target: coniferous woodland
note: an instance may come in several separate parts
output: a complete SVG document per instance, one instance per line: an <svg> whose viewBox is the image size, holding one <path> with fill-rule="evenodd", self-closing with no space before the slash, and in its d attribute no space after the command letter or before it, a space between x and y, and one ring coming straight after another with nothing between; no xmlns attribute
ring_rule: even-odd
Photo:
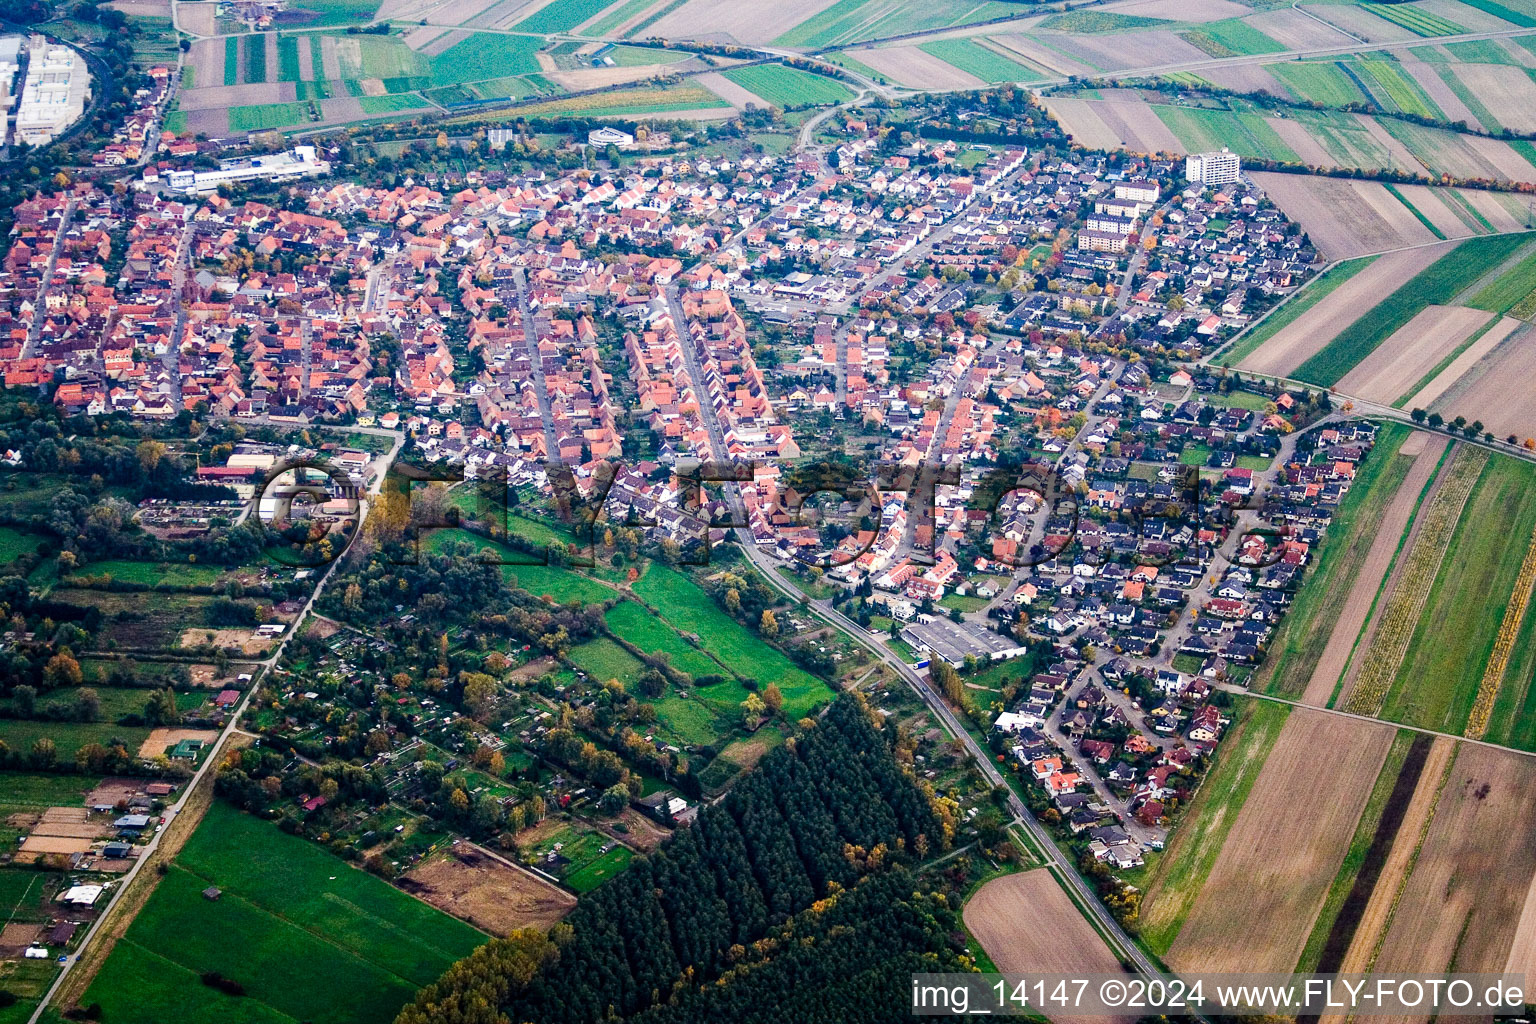
<svg viewBox="0 0 1536 1024"><path fill-rule="evenodd" d="M662 848L588 896L547 937L527 931L488 944L458 964L401 1012L396 1024L580 1024L618 1016L660 1022L719 1020L751 1005L756 1019L878 1020L891 1016L883 1001L904 995L906 986L889 984L919 961L954 971L965 946L944 897L914 895L914 881L900 866L946 846L953 834L953 807L929 794L902 769L857 699L846 695L786 747L771 753L719 803L706 808ZM834 985L840 1010L823 1000L794 1004L796 985ZM780 1019L771 1009L776 1002L789 1017Z"/></svg>

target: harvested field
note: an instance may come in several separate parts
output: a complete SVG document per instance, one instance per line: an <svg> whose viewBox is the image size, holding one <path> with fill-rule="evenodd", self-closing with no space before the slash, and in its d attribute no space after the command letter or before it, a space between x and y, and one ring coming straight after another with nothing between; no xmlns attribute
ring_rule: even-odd
<svg viewBox="0 0 1536 1024"><path fill-rule="evenodd" d="M1502 344L1516 329L1527 329L1528 325L1511 317L1503 317L1420 390L1403 402L1405 407L1431 408L1449 389L1472 371L1474 367Z"/></svg>
<svg viewBox="0 0 1536 1024"><path fill-rule="evenodd" d="M315 63L312 49L313 37L309 35L301 35L297 41L297 51L300 81L309 82L314 80Z"/></svg>
<svg viewBox="0 0 1536 1024"><path fill-rule="evenodd" d="M1142 17L1161 18L1174 21L1207 22L1251 15L1251 8L1228 0L1137 0L1121 0L1102 6L1099 10Z"/></svg>
<svg viewBox="0 0 1536 1024"><path fill-rule="evenodd" d="M1384 255L1346 281L1290 323L1239 364L1240 368L1285 377L1322 349L1343 330L1366 314L1377 300L1430 265L1448 249L1444 246L1428 246Z"/></svg>
<svg viewBox="0 0 1536 1024"><path fill-rule="evenodd" d="M214 2L184 2L179 5L178 15L180 23L184 31L200 36L213 36L217 34L216 13L218 4ZM211 40L200 40L199 42L211 42Z"/></svg>
<svg viewBox="0 0 1536 1024"><path fill-rule="evenodd" d="M769 105L760 97L743 87L731 81L718 72L696 76L695 81L739 109L745 109L749 104L761 108Z"/></svg>
<svg viewBox="0 0 1536 1024"><path fill-rule="evenodd" d="M1041 44L1029 36L1017 34L1006 34L991 37L994 42L1028 60L1062 76L1081 75L1092 77L1096 74L1096 70L1088 65L1065 56Z"/></svg>
<svg viewBox="0 0 1536 1024"><path fill-rule="evenodd" d="M1371 545L1357 573L1349 584L1350 591L1301 699L1305 703L1321 707L1326 705L1346 667L1369 612L1393 559L1421 492L1430 479L1449 441L1445 438L1417 431L1400 448L1398 454L1412 456L1414 461L1377 526Z"/></svg>
<svg viewBox="0 0 1536 1024"><path fill-rule="evenodd" d="M758 5L707 0L689 0L681 6L656 22L646 30L647 34L670 38L701 38L707 36L727 36L742 44L753 45L768 43L830 6L834 0L776 0L770 17L765 17L765 10Z"/></svg>
<svg viewBox="0 0 1536 1024"><path fill-rule="evenodd" d="M221 39L198 39L193 45L187 56L187 64L192 68L194 84L216 85L224 82L225 48L225 41Z"/></svg>
<svg viewBox="0 0 1536 1024"><path fill-rule="evenodd" d="M1482 232L1482 227L1467 223L1470 218L1458 212L1459 205L1450 190L1419 185L1403 185L1394 186L1401 195L1447 238L1465 237Z"/></svg>
<svg viewBox="0 0 1536 1024"><path fill-rule="evenodd" d="M1457 410L1450 415L1462 414L1481 419L1488 430L1501 437L1513 433L1522 438L1536 435L1536 390L1530 386L1529 373L1532 357L1536 352L1536 334L1526 325L1514 333L1452 386L1430 408L1437 411Z"/></svg>
<svg viewBox="0 0 1536 1024"><path fill-rule="evenodd" d="M1230 64L1201 69L1200 75L1219 87L1241 92L1251 92L1266 91L1278 96L1284 96L1286 91L1269 71L1264 66L1256 64Z"/></svg>
<svg viewBox="0 0 1536 1024"><path fill-rule="evenodd" d="M1419 36L1405 28L1375 15L1363 7L1321 4L1309 5L1309 11L1317 16L1370 43L1418 40Z"/></svg>
<svg viewBox="0 0 1536 1024"><path fill-rule="evenodd" d="M324 123L356 120L365 116L360 100L356 97L343 96L326 99L319 102Z"/></svg>
<svg viewBox="0 0 1536 1024"><path fill-rule="evenodd" d="M426 44L447 33L440 27L419 27L403 33L402 40L406 46L419 52Z"/></svg>
<svg viewBox="0 0 1536 1024"><path fill-rule="evenodd" d="M294 83L269 82L250 85L197 87L182 93L180 99L181 109L188 111L244 105L289 102L295 99Z"/></svg>
<svg viewBox="0 0 1536 1024"><path fill-rule="evenodd" d="M194 134L201 132L213 136L223 136L229 132L228 108L212 108L185 112L185 131Z"/></svg>
<svg viewBox="0 0 1536 1024"><path fill-rule="evenodd" d="M1531 102L1532 81L1523 68L1492 64L1459 63L1450 65L1456 75L1466 87L1488 110L1498 120L1498 124L1487 126L1492 131L1504 126L1523 133L1536 132L1536 105Z"/></svg>
<svg viewBox="0 0 1536 1024"><path fill-rule="evenodd" d="M1468 307L1431 305L1426 307L1379 345L1344 376L1337 385L1340 391L1389 406L1427 375L1491 317L1487 311Z"/></svg>
<svg viewBox="0 0 1536 1024"><path fill-rule="evenodd" d="M98 839L111 835L113 830L104 822L51 822L45 819L34 827L31 835L60 838L83 839Z"/></svg>
<svg viewBox="0 0 1536 1024"><path fill-rule="evenodd" d="M1150 106L1137 92L1126 90L1103 90L1104 101L1094 104L1094 112L1119 138L1125 147L1135 152L1152 153L1177 153L1183 151L1179 140L1155 114Z"/></svg>
<svg viewBox="0 0 1536 1024"><path fill-rule="evenodd" d="M964 906L963 921L1002 973L1121 973L1120 963L1092 926L1082 916L1048 869L1038 869L992 879L981 886ZM1056 1024L1072 1024L1079 1019L1103 1021L1107 1018L1079 1018L1052 1015Z"/></svg>
<svg viewBox="0 0 1536 1024"><path fill-rule="evenodd" d="M322 36L320 40L321 46L322 68L326 79L332 81L338 81L343 78L339 56L338 39L333 36Z"/></svg>
<svg viewBox="0 0 1536 1024"><path fill-rule="evenodd" d="M200 740L209 745L220 736L216 730L161 727L154 729L142 743L137 753L140 758L153 758L162 754L169 748L184 740Z"/></svg>
<svg viewBox="0 0 1536 1024"><path fill-rule="evenodd" d="M1390 919L1399 893L1410 871L1421 840L1432 817L1442 781L1457 747L1456 741L1445 737L1435 737L1420 771L1416 785L1398 827L1394 841L1383 862L1363 911L1355 924L1352 940L1337 969L1342 972L1361 973L1367 970L1379 945L1382 934Z"/></svg>
<svg viewBox="0 0 1536 1024"><path fill-rule="evenodd" d="M550 882L468 843L459 842L448 856L431 858L399 878L400 887L440 909L496 936L505 936L516 929L530 927L545 931L565 916L576 904L576 898Z"/></svg>
<svg viewBox="0 0 1536 1024"><path fill-rule="evenodd" d="M982 80L949 64L914 45L850 51L849 55L901 85L919 89L963 89L982 88L987 84Z"/></svg>
<svg viewBox="0 0 1536 1024"><path fill-rule="evenodd" d="M1125 140L1099 116L1098 105L1086 100L1052 94L1043 98L1047 109L1069 134L1076 143L1090 149L1113 150L1124 144Z"/></svg>
<svg viewBox="0 0 1536 1024"><path fill-rule="evenodd" d="M1394 729L1298 708L1288 719L1166 960L1179 971L1289 971L1294 967L1354 833L1355 826L1394 737ZM1319 749L1335 752L1328 758L1317 757ZM1243 914L1232 913L1236 904L1244 907Z"/></svg>
<svg viewBox="0 0 1536 1024"><path fill-rule="evenodd" d="M1536 870L1536 843L1509 841L1512 835L1527 835L1536 816L1536 759L1493 748L1461 744L1437 802L1433 819L1390 922L1372 970L1383 973L1402 971L1433 972L1455 964L1456 971L1502 971L1509 957L1527 895Z"/></svg>
<svg viewBox="0 0 1536 1024"><path fill-rule="evenodd" d="M1294 151L1299 159L1310 166L1319 167L1334 166L1338 162L1328 152L1306 126L1292 119L1285 119L1273 119L1270 123L1276 133L1286 145Z"/></svg>
<svg viewBox="0 0 1536 1024"><path fill-rule="evenodd" d="M1499 195L1475 189L1454 189L1454 194L1462 198L1498 232L1513 232L1526 230L1524 201L1519 197L1511 197L1519 206L1519 212L1512 211Z"/></svg>
<svg viewBox="0 0 1536 1024"><path fill-rule="evenodd" d="M1446 116L1449 121L1464 121L1470 127L1487 129L1491 127L1482 123L1456 92L1438 73L1436 66L1419 60L1406 50L1396 51L1403 71L1410 75L1413 80Z"/></svg>
<svg viewBox="0 0 1536 1024"><path fill-rule="evenodd" d="M1096 64L1107 70L1112 70L1208 60L1208 55L1171 30L1152 29L1139 31L1090 35L1063 35L1041 32L1039 38L1079 56L1084 62Z"/></svg>
<svg viewBox="0 0 1536 1024"><path fill-rule="evenodd" d="M440 55L456 44L468 38L472 33L465 31L458 30L445 33L422 46L419 51L425 56L432 57Z"/></svg>
<svg viewBox="0 0 1536 1024"><path fill-rule="evenodd" d="M676 72L677 65L652 65L588 68L579 70L547 73L545 77L571 91L577 91L641 81ZM719 93L713 86L701 80L707 77L712 80L719 75L708 75L694 79L714 92ZM752 102L761 107L768 106L766 102L753 96ZM725 99L730 100L729 96L721 96Z"/></svg>
<svg viewBox="0 0 1536 1024"><path fill-rule="evenodd" d="M1287 49L1302 50L1350 45L1354 41L1343 32L1323 24L1299 10L1288 8L1268 11L1246 18L1244 23L1284 45Z"/></svg>
<svg viewBox="0 0 1536 1024"><path fill-rule="evenodd" d="M1435 241L1433 234L1379 183L1313 176L1254 172L1253 178L1288 216L1300 222L1315 245L1331 261Z"/></svg>

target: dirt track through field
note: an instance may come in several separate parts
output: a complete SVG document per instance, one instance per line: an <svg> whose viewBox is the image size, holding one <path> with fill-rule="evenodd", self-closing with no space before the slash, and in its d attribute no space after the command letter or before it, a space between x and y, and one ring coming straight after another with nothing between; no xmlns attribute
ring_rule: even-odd
<svg viewBox="0 0 1536 1024"><path fill-rule="evenodd" d="M1377 525L1370 549L1350 585L1350 592L1301 698L1304 703L1320 707L1326 705L1346 667L1374 600L1391 563L1420 493L1430 479L1449 441L1445 437L1417 431L1399 448L1399 454L1413 456L1414 462Z"/></svg>
<svg viewBox="0 0 1536 1024"><path fill-rule="evenodd" d="M1431 264L1448 250L1453 243L1384 254L1369 266L1358 272L1279 331L1239 364L1241 369L1286 377L1308 359L1325 348L1338 334L1365 315L1386 295Z"/></svg>
<svg viewBox="0 0 1536 1024"><path fill-rule="evenodd" d="M1485 323L1494 318L1488 311L1468 307L1431 305L1424 308L1349 371L1337 384L1341 392L1362 397L1373 402L1390 405L1430 373L1463 342Z"/></svg>
<svg viewBox="0 0 1536 1024"><path fill-rule="evenodd" d="M1394 728L1299 708L1289 716L1178 936L1166 958L1177 971L1292 971L1350 842L1394 737Z"/></svg>
<svg viewBox="0 0 1536 1024"><path fill-rule="evenodd" d="M1119 961L1061 888L1049 869L1042 868L992 879L981 886L965 905L962 917L968 928L1002 973L1121 973ZM1111 1021L1115 1018L1087 1018L1051 1015L1055 1024L1072 1024Z"/></svg>

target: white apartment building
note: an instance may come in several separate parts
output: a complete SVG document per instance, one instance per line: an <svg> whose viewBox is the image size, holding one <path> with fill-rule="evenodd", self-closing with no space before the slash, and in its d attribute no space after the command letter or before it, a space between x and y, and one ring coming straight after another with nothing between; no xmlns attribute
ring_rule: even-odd
<svg viewBox="0 0 1536 1024"><path fill-rule="evenodd" d="M1192 154L1186 157L1186 177L1189 182L1208 185L1218 185L1231 183L1237 181L1241 172L1240 156L1224 148L1219 152Z"/></svg>

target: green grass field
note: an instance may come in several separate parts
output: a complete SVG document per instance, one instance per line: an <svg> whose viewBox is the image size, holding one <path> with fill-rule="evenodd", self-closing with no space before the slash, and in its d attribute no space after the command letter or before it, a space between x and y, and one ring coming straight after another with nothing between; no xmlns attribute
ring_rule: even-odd
<svg viewBox="0 0 1536 1024"><path fill-rule="evenodd" d="M1353 276L1368 267L1377 257L1369 256L1339 263L1312 280L1253 329L1240 337L1232 349L1222 354L1219 361L1224 366L1236 365L1253 353L1264 343Z"/></svg>
<svg viewBox="0 0 1536 1024"><path fill-rule="evenodd" d="M1298 155L1286 145L1261 114L1250 112L1235 112L1231 110L1153 105L1152 109L1160 119L1192 153L1227 147L1245 157L1300 163Z"/></svg>
<svg viewBox="0 0 1536 1024"><path fill-rule="evenodd" d="M313 13L315 17L305 22L306 27L320 27L339 26L372 20L379 6L378 0L301 0L293 8Z"/></svg>
<svg viewBox="0 0 1536 1024"><path fill-rule="evenodd" d="M162 584L175 587L208 586L217 583L225 574L226 570L220 566L190 563L144 562L114 559L84 564L71 575L91 578L109 576L116 581L153 586Z"/></svg>
<svg viewBox="0 0 1536 1024"><path fill-rule="evenodd" d="M4 741L11 750L26 754L37 740L45 738L54 741L58 762L72 765L78 748L93 743L109 746L116 741L121 741L130 754L134 754L151 730L147 727L133 727L117 725L113 722L68 722L25 719L0 719L0 741Z"/></svg>
<svg viewBox="0 0 1536 1024"><path fill-rule="evenodd" d="M1536 684L1536 623L1536 616L1528 606L1500 687L1484 738L1488 741L1528 751L1536 750Z"/></svg>
<svg viewBox="0 0 1536 1024"><path fill-rule="evenodd" d="M279 81L298 83L302 78L299 57L299 39L295 36L281 36L277 40L279 64Z"/></svg>
<svg viewBox="0 0 1536 1024"><path fill-rule="evenodd" d="M653 564L645 575L632 586L635 594L659 609L663 617L680 631L698 635L707 651L740 675L757 679L761 687L776 682L784 696L784 713L791 718L800 716L832 695L828 686L796 665L787 657L728 616L711 598L685 576L664 566ZM707 698L721 687L717 686L702 691Z"/></svg>
<svg viewBox="0 0 1536 1024"><path fill-rule="evenodd" d="M813 49L928 30L975 23L1020 13L1017 5L993 0L929 0L921 5L902 0L837 0L832 4L773 40L773 45Z"/></svg>
<svg viewBox="0 0 1536 1024"><path fill-rule="evenodd" d="M369 1024L388 1019L425 984L486 939L483 934L330 855L321 848L217 801L94 979L82 1002L103 1004L103 1019L122 1024L202 1024L208 1020L313 1021L317 1024ZM213 970L246 986L246 996L234 999L198 982L196 975ZM200 890L215 884L224 892L218 901L205 900Z"/></svg>
<svg viewBox="0 0 1536 1024"><path fill-rule="evenodd" d="M653 4L655 0L625 0L607 11L603 17L592 24L584 34L602 37L611 35L614 29L624 22L637 16Z"/></svg>
<svg viewBox="0 0 1536 1024"><path fill-rule="evenodd" d="M614 0L554 0L512 26L515 31L546 34L551 33L567 32L614 4Z"/></svg>
<svg viewBox="0 0 1536 1024"><path fill-rule="evenodd" d="M1361 60L1357 66L1362 74L1375 82L1379 88L1373 91L1385 110L1444 120L1445 116L1413 78L1405 72L1397 62L1385 60Z"/></svg>
<svg viewBox="0 0 1536 1024"><path fill-rule="evenodd" d="M1263 692L1292 699L1302 696L1350 592L1348 583L1358 572L1374 540L1378 524L1414 462L1413 457L1397 455L1397 450L1412 431L1406 425L1393 423L1382 426L1375 447L1360 470L1314 554L1313 563L1289 613L1284 617L1259 678Z"/></svg>
<svg viewBox="0 0 1536 1024"><path fill-rule="evenodd" d="M1353 102L1365 103L1367 98L1351 78L1334 62L1288 61L1267 65L1266 69L1292 92L1299 99L1335 106L1340 106Z"/></svg>
<svg viewBox="0 0 1536 1024"><path fill-rule="evenodd" d="M83 806L84 797L100 780L94 777L80 775L38 774L19 772L2 772L0 776L0 811L7 813L19 809L32 809L51 806Z"/></svg>
<svg viewBox="0 0 1536 1024"><path fill-rule="evenodd" d="M267 82L266 55L266 36L262 34L251 34L244 37L244 82L248 84Z"/></svg>
<svg viewBox="0 0 1536 1024"><path fill-rule="evenodd" d="M502 576L516 586L538 596L547 596L562 604L571 601L596 603L618 596L613 590L572 570L547 565L520 564L532 557L486 538L460 530L442 529L430 532L420 543L424 553L439 553L464 540L473 545L475 554L489 548L500 558L510 563L501 565Z"/></svg>
<svg viewBox="0 0 1536 1024"><path fill-rule="evenodd" d="M599 637L572 648L569 652L569 659L600 683L615 678L627 685L639 678L646 671L643 663L609 637Z"/></svg>
<svg viewBox="0 0 1536 1024"><path fill-rule="evenodd" d="M1476 293L1467 303L1472 307L1500 314L1506 313L1517 303L1536 289L1536 246L1533 250L1517 263Z"/></svg>
<svg viewBox="0 0 1536 1024"><path fill-rule="evenodd" d="M1380 717L1426 728L1459 734L1464 729L1536 522L1536 465L1496 455L1483 469L1456 528Z"/></svg>
<svg viewBox="0 0 1536 1024"><path fill-rule="evenodd" d="M1287 49L1284 45L1237 18L1206 23L1181 34L1187 41L1215 57L1245 56L1281 52Z"/></svg>
<svg viewBox="0 0 1536 1024"><path fill-rule="evenodd" d="M989 83L1036 81L1043 77L1040 72L1015 61L971 38L962 37L937 40L920 44L919 48L947 63Z"/></svg>
<svg viewBox="0 0 1536 1024"><path fill-rule="evenodd" d="M110 724L129 714L142 713L153 692L151 687L117 687L92 684L88 687L96 692L100 705L99 722L89 724ZM81 687L62 687L39 694L37 701L38 709L54 702L59 702L74 707ZM184 711L195 709L203 704L215 691L194 691L177 692L176 697L177 706ZM0 709L13 714L13 698L0 699Z"/></svg>
<svg viewBox="0 0 1536 1024"><path fill-rule="evenodd" d="M1100 33L1141 29L1167 28L1175 23L1163 19L1109 12L1079 10L1050 16L1039 24L1038 28L1052 31L1082 33Z"/></svg>
<svg viewBox="0 0 1536 1024"><path fill-rule="evenodd" d="M8 564L24 554L35 553L46 539L42 534L26 532L7 526L0 526L0 564Z"/></svg>
<svg viewBox="0 0 1536 1024"><path fill-rule="evenodd" d="M1525 236L1516 234L1468 239L1389 295L1294 371L1295 378L1321 386L1332 386L1395 331L1407 323L1428 305L1448 303L1469 285L1496 267L1529 240Z"/></svg>
<svg viewBox="0 0 1536 1024"><path fill-rule="evenodd" d="M225 46L225 57L223 71L223 85L230 86L238 84L240 80L240 58L239 37L231 36L226 39Z"/></svg>
<svg viewBox="0 0 1536 1024"><path fill-rule="evenodd" d="M1147 866L1145 880L1135 882L1148 894L1141 911L1141 939L1157 956L1164 956L1179 932L1289 714L1289 706L1266 701L1242 700L1233 710L1234 723L1217 752L1214 763L1185 812L1182 824L1175 830L1167 849Z"/></svg>
<svg viewBox="0 0 1536 1024"><path fill-rule="evenodd" d="M1463 26L1425 10L1408 5L1397 5L1386 3L1369 3L1361 5L1380 18L1401 26L1420 36L1427 37L1462 34L1468 31Z"/></svg>
<svg viewBox="0 0 1536 1024"><path fill-rule="evenodd" d="M669 665L693 676L724 673L722 667L702 651L690 645L673 629L642 606L632 601L623 601L606 612L605 621L614 633L646 653L667 655Z"/></svg>
<svg viewBox="0 0 1536 1024"><path fill-rule="evenodd" d="M277 103L230 107L228 115L230 131L258 131L290 127L305 123L308 119L308 104L299 102Z"/></svg>
<svg viewBox="0 0 1536 1024"><path fill-rule="evenodd" d="M733 69L723 72L725 78L761 97L768 103L781 108L841 103L853 97L852 91L836 80L779 64L765 64Z"/></svg>

